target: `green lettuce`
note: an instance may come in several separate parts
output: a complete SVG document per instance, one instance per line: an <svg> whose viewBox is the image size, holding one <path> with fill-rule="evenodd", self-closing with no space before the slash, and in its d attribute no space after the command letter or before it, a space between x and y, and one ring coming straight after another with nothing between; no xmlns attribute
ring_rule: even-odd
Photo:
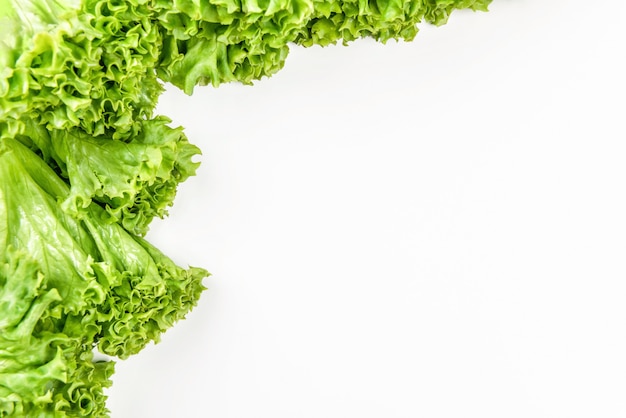
<svg viewBox="0 0 626 418"><path fill-rule="evenodd" d="M33 417L64 417L68 416L99 417L107 414L103 389L110 386L110 377L113 372L114 363L109 361L93 361L92 345L76 331L61 326L63 299L56 288L47 288L44 276L28 253L8 249L0 263L0 309L4 312L0 324L0 416Z"/></svg>
<svg viewBox="0 0 626 418"><path fill-rule="evenodd" d="M139 0L130 1L88 0L0 0L0 136L12 137L25 130L20 120L26 116L49 128L60 129L79 127L89 134L98 135L107 133L121 139L134 132L138 120L150 117L162 88L155 75L154 68L160 53L160 30L154 21L150 2Z"/></svg>
<svg viewBox="0 0 626 418"><path fill-rule="evenodd" d="M211 2L207 1L179 0L171 1L157 0L156 4L159 24L163 27L163 47L157 68L158 76L190 93L195 85L218 84L234 81L248 84L253 80L270 75L282 68L288 52L287 44L298 30L305 25L313 12L313 2L309 0L248 0L244 1L226 0Z"/></svg>
<svg viewBox="0 0 626 418"><path fill-rule="evenodd" d="M216 1L196 0L177 0L173 1L157 0L156 7L159 23L163 28L163 46L157 67L158 76L191 94L195 86L210 84L217 86L222 83L235 81L248 84L265 76L270 76L282 68L289 51L289 44L293 43L305 46L320 45L324 46L341 41L345 43L364 37L371 37L384 42L390 39L412 40L418 32L417 24L424 20L437 25L444 24L454 9L486 10L491 0L344 0L249 0L245 1L225 0Z"/></svg>
<svg viewBox="0 0 626 418"><path fill-rule="evenodd" d="M417 24L424 21L437 25L445 24L454 9L466 9L486 11L491 0L445 0L441 1L389 0L379 0L369 1L351 0L338 2L331 0L322 0L315 3L315 13L293 42L305 46L334 44L339 41L346 43L364 37L372 37L378 41L385 42L391 39L413 40L418 32Z"/></svg>
<svg viewBox="0 0 626 418"><path fill-rule="evenodd" d="M180 128L171 128L167 117L152 115L165 81L191 93L196 85L236 82L248 84L282 69L291 44L323 46L368 37L384 42L390 39L411 40L417 33L417 24L423 21L441 25L455 9L487 10L488 0L0 0L0 259L0 417L107 417L104 389L110 385L115 359L136 354L189 312L198 302L207 272L200 268L181 268L143 238L153 218L166 216L179 184L195 173L199 149L190 144ZM112 360L94 360L94 350L110 356Z"/></svg>
<svg viewBox="0 0 626 418"><path fill-rule="evenodd" d="M95 346L103 353L121 358L137 353L151 341L158 341L162 332L184 317L196 303L203 289L201 281L208 273L200 268L182 269L144 240L128 232L118 223L110 223L104 209L95 203L86 208L84 218L78 219L66 213L60 204L69 194L69 187L38 155L17 140L4 139L0 144L0 247L7 249L0 263L0 331L0 394L5 394L0 414L18 414L22 411L45 411L46 416L64 416L58 411L72 415L77 408L87 405L95 410L105 411L102 389L108 385L113 366L92 361L91 352ZM78 401L77 389L85 400Z"/></svg>
<svg viewBox="0 0 626 418"><path fill-rule="evenodd" d="M181 128L174 129L168 126L170 120L164 117L148 120L139 120L137 133L125 142L106 135L94 137L79 129L49 130L31 121L25 122L27 135L17 135L19 139L42 154L49 165L56 167L58 173L69 184L70 192L62 203L62 208L68 213L81 217L81 212L94 201L100 204L110 216L110 222L119 222L129 231L143 236L147 231L153 217L164 217L175 196L178 184L195 174L198 163L191 160L201 152L197 147L189 143Z"/></svg>

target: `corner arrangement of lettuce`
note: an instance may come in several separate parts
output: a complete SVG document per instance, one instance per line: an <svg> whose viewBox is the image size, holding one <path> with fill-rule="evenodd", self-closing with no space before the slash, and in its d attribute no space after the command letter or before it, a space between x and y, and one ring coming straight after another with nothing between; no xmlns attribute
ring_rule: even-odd
<svg viewBox="0 0 626 418"><path fill-rule="evenodd" d="M392 39L413 40L419 21L443 24L454 9L486 10L490 0L107 0L0 0L0 249L0 417L107 417L104 389L110 385L114 361L94 361L93 350L122 359L136 353L179 320L197 304L207 272L199 268L180 268L143 238L152 219L165 217L180 183L196 173L198 148L189 143L181 129L170 127L168 118L152 114L165 81L191 93L195 86L228 82L251 83L282 68L291 45L327 45L369 36L383 42Z"/></svg>

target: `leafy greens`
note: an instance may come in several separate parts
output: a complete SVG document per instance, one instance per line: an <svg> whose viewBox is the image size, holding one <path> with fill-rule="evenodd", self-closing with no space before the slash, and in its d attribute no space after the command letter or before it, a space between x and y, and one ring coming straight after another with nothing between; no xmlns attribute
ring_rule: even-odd
<svg viewBox="0 0 626 418"><path fill-rule="evenodd" d="M169 127L170 119L152 114L166 81L190 94L195 86L228 82L250 83L282 69L291 44L323 46L369 36L383 42L392 39L413 40L419 21L443 24L454 9L487 10L488 0L0 0L0 249L0 417L107 417L104 389L111 384L114 360L94 360L94 350L122 359L135 354L188 313L198 301L207 272L199 267L181 268L144 239L152 218L165 216L180 183L196 173L198 148L190 144L180 128Z"/></svg>

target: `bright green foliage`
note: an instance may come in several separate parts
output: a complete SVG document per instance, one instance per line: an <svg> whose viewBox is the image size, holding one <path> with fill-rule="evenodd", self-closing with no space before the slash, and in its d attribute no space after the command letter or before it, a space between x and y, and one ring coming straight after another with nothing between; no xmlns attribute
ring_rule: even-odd
<svg viewBox="0 0 626 418"><path fill-rule="evenodd" d="M64 210L77 216L94 201L103 206L113 221L120 222L129 231L142 235L146 233L150 222L155 216L162 217L166 215L166 209L173 201L178 184L194 174L198 164L191 159L201 151L195 146L190 144L180 128L175 130L166 125L171 121L163 116L150 120L137 121L138 132L127 141L117 140L107 135L94 137L79 129L49 130L31 121L25 122L27 136L17 135L23 142L41 150L48 163L56 167L59 175L71 185L70 193L62 204Z"/></svg>
<svg viewBox="0 0 626 418"><path fill-rule="evenodd" d="M296 43L307 46L332 44L341 41L345 43L364 37L372 37L381 42L385 42L391 39L401 39L409 41L415 37L418 31L416 24L424 20L435 25L445 24L451 12L455 9L486 10L491 0L449 0L445 1L423 0L396 0L344 1L340 2L329 0L315 2L315 14L295 39Z"/></svg>
<svg viewBox="0 0 626 418"><path fill-rule="evenodd" d="M190 144L180 128L169 127L170 119L152 116L164 80L191 93L196 85L238 82L247 84L282 69L291 44L322 46L369 36L380 41L414 38L419 21L442 25L454 9L486 10L490 0L0 0L0 417L107 417L104 389L109 386L114 361L94 361L93 350L122 359L136 353L185 316L200 298L205 269L180 267L143 239L153 217L164 217L174 198L178 184L196 173L198 148Z"/></svg>
<svg viewBox="0 0 626 418"><path fill-rule="evenodd" d="M56 288L47 288L45 277L27 252L19 252L10 248L0 261L0 309L3 313L0 322L0 399L0 416L31 417L102 416L106 414L103 389L109 386L113 367L113 362L94 362L91 346L87 340L81 337L80 330L63 326L63 299Z"/></svg>
<svg viewBox="0 0 626 418"><path fill-rule="evenodd" d="M91 364L89 353L96 344L102 353L124 358L139 351L150 341L158 341L160 334L180 319L195 305L202 290L201 280L206 274L205 270L194 268L184 271L144 240L129 233L118 223L109 221L103 208L94 203L85 208L82 219L78 219L64 212L60 204L69 194L68 186L42 159L18 141L6 139L0 145L0 235L0 247L4 248L6 260L0 262L0 330L0 390L16 392L8 399L21 399L24 404L37 403L31 385L37 381L41 399L62 392L63 384L77 383L67 377L78 374L86 378L96 373L99 386L91 388L95 397L88 400L95 406L102 403L101 389L108 384L108 365ZM77 368L95 368L93 374ZM68 397L68 408L76 408ZM58 408L55 402L44 407Z"/></svg>
<svg viewBox="0 0 626 418"><path fill-rule="evenodd" d="M62 129L78 126L89 134L100 135L108 132L119 139L131 132L135 121L150 117L162 88L155 77L154 70L160 51L159 27L154 22L150 5L147 1L71 0L0 0L0 136L12 136L24 129L17 121L26 116L49 128Z"/></svg>
<svg viewBox="0 0 626 418"><path fill-rule="evenodd" d="M333 0L173 0L156 0L159 21L165 30L163 37L164 45L156 72L160 78L173 84L190 94L195 85L212 84L216 86L224 82L236 81L246 83L271 75L283 67L291 42L306 46L334 44L338 41L348 42L362 37L372 37L383 42L392 39L412 40L417 32L416 24L424 20L439 25L445 23L453 9L485 10L492 0L368 0L337 1Z"/></svg>

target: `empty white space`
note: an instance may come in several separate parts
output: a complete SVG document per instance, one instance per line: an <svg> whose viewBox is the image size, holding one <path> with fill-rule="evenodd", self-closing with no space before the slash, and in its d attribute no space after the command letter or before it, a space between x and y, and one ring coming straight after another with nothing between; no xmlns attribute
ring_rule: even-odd
<svg viewBox="0 0 626 418"><path fill-rule="evenodd" d="M456 12L445 27L424 26L413 43L358 41L348 46L293 48L282 71L251 86L198 87L191 98L170 87L160 102L159 113L170 116L203 151L198 175L181 186L170 217L154 224L147 238L180 264L206 267L212 274L197 309L163 336L162 342L117 365L108 403L114 418L625 418L626 412L626 3L622 0L494 0L488 13Z"/></svg>

